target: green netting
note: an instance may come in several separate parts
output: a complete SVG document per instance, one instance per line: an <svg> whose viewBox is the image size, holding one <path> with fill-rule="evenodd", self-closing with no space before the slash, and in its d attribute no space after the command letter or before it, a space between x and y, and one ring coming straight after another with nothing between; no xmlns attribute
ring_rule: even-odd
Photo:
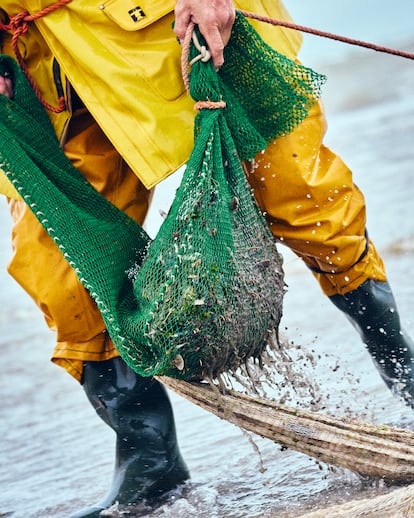
<svg viewBox="0 0 414 518"><path fill-rule="evenodd" d="M152 244L142 228L108 202L92 188L66 158L60 148L48 119L17 65L5 56L0 59L12 68L15 84L15 96L12 101L0 96L0 165L41 223L54 240L98 305L110 335L124 360L141 375L168 375L187 379L219 376L222 372L233 371L250 358L260 358L270 332L277 329L281 315L284 285L281 261L269 229L254 200L253 193L245 178L240 160L253 157L273 139L290 131L304 119L318 96L322 77L280 55L265 44L244 18L238 15L231 40L226 51L226 63L218 75L212 63L195 62L190 72L190 93L195 100L226 101L225 109L202 109L196 118L194 148L170 211ZM191 48L191 58L197 54L197 49Z"/></svg>
<svg viewBox="0 0 414 518"><path fill-rule="evenodd" d="M0 166L39 221L52 238L98 305L109 333L117 345L125 339L120 322L118 309L121 302L130 295L132 287L126 271L143 259L150 241L149 237L137 223L109 202L92 187L66 157L59 145L54 130L46 113L17 63L7 56L0 56L0 65L8 67L14 79L14 96L13 101L0 94Z"/></svg>
<svg viewBox="0 0 414 518"><path fill-rule="evenodd" d="M283 280L281 262L267 224L255 204L251 190L247 183L226 122L221 111L205 111L200 114L201 132L168 216L151 246L145 261L134 279L135 300L139 309L139 321L134 320L134 325L140 325L140 345L126 353L126 361L132 365L153 364L156 370L175 376L190 377L215 377L222 372L237 369L241 363L252 357L259 357L266 344L269 331L277 327L282 312Z"/></svg>
<svg viewBox="0 0 414 518"><path fill-rule="evenodd" d="M267 147L268 143L280 136L287 135L303 121L320 96L326 77L289 59L266 44L245 17L238 12L229 44L224 49L225 62L218 75L219 90L229 106L225 111L226 118L241 159L252 159L258 151ZM195 72L197 76L197 84L206 81L204 90L195 84L190 95L211 95L208 86L212 81L211 70L200 67ZM203 73L210 76L203 79Z"/></svg>

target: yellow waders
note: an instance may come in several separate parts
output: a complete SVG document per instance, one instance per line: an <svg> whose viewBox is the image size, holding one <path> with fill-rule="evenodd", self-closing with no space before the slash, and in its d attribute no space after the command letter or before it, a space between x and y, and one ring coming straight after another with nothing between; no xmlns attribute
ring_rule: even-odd
<svg viewBox="0 0 414 518"><path fill-rule="evenodd" d="M40 19L21 39L28 53L25 58L45 98L55 105L51 59L56 55L64 71L70 74L75 90L82 93L86 105L97 113L101 122L107 117L100 113L110 106L107 130L118 149L125 144L124 139L114 138L114 123L134 139L135 151L129 151L135 159L143 151L148 163L137 160L137 167L143 169L133 173L87 112L80 113L71 121L65 151L74 164L100 192L139 223L143 223L150 201L150 191L145 188L137 176L145 177L147 186L153 185L151 179L144 174L149 165L158 174L162 170L163 158L156 148L145 144L148 139L168 143L169 160L174 162L173 171L182 163L176 156L187 156L192 128L193 113L188 110L191 103L184 93L179 70L167 68L173 73L166 88L164 62L154 61L152 47L144 43L151 33L151 42L168 54L171 63L176 63L181 53L171 29L172 13L147 28L126 33L110 20L98 5L88 0L82 7L75 2L68 7ZM298 254L313 271L323 290L328 296L353 290L367 279L386 280L383 264L371 242L368 247L365 235L365 206L362 194L352 182L352 174L341 160L321 143L327 126L320 108L316 107L309 116L294 132L272 144L250 164L246 164L247 174L262 210L266 212L273 234ZM96 306L58 250L22 200L10 200L9 204L14 222L13 235L14 254L8 271L33 298L41 309L50 328L56 331L57 341L52 360L62 366L77 379L81 380L83 360L105 360L118 355L105 330L104 325ZM262 35L272 46L292 57L296 56L302 38L296 32L264 25L259 27ZM150 73L169 91L175 92L177 99L167 101L143 80L136 80L135 72L153 67L160 71ZM251 10L279 18L288 17L282 4L273 0L258 0L251 4ZM168 128L179 129L179 140L159 131L153 121L169 119ZM13 14L25 9L26 0L6 2L2 9ZM114 94L112 84L105 90L104 78L118 77L121 73L127 75ZM59 137L69 114L63 112L58 118L51 116ZM74 30L79 26L72 21L84 15L87 7L90 25L82 25L82 32ZM136 137L137 121L148 126L145 140ZM137 107L147 110L146 115L132 114L124 106ZM126 54L134 62L128 68L123 65ZM111 59L98 66L96 58ZM86 51L93 53L91 60L84 59ZM106 52L107 41L111 41L111 53ZM91 80L97 72L101 74L96 81ZM82 64L89 67L87 73L82 69ZM54 47L54 52L48 51L48 45ZM140 54L134 51L144 45ZM102 45L105 52L96 52ZM177 125L176 113L181 114ZM131 69L134 74L131 88ZM109 101L120 107L119 111ZM154 120L147 113L154 114Z"/></svg>
<svg viewBox="0 0 414 518"><path fill-rule="evenodd" d="M343 294L355 289L368 279L385 281L386 277L383 263L374 246L367 238L365 231L366 218L364 196L352 180L352 173L340 158L322 144L326 129L326 122L321 105L316 105L302 124L289 135L278 139L245 168L261 209L266 213L273 235L293 250L313 272L326 295Z"/></svg>

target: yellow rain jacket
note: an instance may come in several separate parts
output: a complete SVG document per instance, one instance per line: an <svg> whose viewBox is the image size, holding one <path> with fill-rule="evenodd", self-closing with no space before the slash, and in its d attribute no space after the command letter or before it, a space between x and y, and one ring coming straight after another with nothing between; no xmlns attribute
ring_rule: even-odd
<svg viewBox="0 0 414 518"><path fill-rule="evenodd" d="M66 91L65 78L55 76L57 72L53 65L54 57L59 64L64 76L69 80L89 111L119 152L146 187L151 188L185 163L191 152L193 140L193 101L185 91L180 66L181 49L172 29L175 0L110 0L100 2L93 0L74 0L31 23L28 32L20 37L19 44L26 63L46 101L54 106L58 106L58 91L49 87L60 82ZM268 43L290 57L296 57L302 38L297 32L260 23L255 26ZM3 21L23 11L34 14L52 4L54 0L2 0ZM235 5L241 8L279 18L287 19L289 15L278 0L242 0ZM50 115L59 138L64 139L69 112ZM5 186L10 195L8 183L3 177L0 187ZM6 43L5 52L13 56L11 48Z"/></svg>

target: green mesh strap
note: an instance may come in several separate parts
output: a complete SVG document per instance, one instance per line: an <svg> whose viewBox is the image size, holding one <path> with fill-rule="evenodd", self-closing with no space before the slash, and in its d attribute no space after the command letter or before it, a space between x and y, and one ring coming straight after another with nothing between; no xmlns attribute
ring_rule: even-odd
<svg viewBox="0 0 414 518"><path fill-rule="evenodd" d="M48 118L18 66L7 56L0 57L0 63L10 66L15 84L15 97L11 101L0 95L0 166L67 259L98 305L110 335L124 360L140 375L168 375L186 379L213 377L227 371L233 371L250 358L261 358L270 331L277 329L281 315L284 286L281 260L268 227L257 205L239 159L252 158L273 139L290 131L306 117L308 110L317 99L323 78L276 53L263 42L244 18L238 15L231 40L226 52L226 63L218 75L212 63L194 63L190 75L190 93L195 100L225 101L226 108L213 110L202 109L196 118L194 148L169 213L152 244L141 227L97 193L65 156L59 146Z"/></svg>

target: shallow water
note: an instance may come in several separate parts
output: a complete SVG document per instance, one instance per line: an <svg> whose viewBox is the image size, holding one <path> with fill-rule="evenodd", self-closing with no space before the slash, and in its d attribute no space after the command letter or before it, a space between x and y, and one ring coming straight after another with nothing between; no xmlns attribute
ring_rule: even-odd
<svg viewBox="0 0 414 518"><path fill-rule="evenodd" d="M6 274L4 266L10 256L10 225L4 201L0 205L0 305L0 337L3 365L0 381L1 464L0 469L0 516L18 518L65 518L73 511L102 497L108 488L112 475L113 434L96 416L79 386L65 372L48 362L54 339L31 301ZM406 329L414 336L412 267L414 256L414 221L412 215L413 183L414 69L411 61L367 51L345 54L338 51L342 62L332 66L319 57L319 70L328 74L325 99L330 125L327 143L341 154L353 168L356 181L367 197L369 232L383 256ZM180 518L212 518L295 517L306 511L353 498L380 493L386 490L382 484L364 480L345 469L332 469L300 453L285 451L272 442L256 438L266 470L260 473L260 460L246 436L238 429L172 394L181 449L192 473L191 485L155 511L147 511L146 516ZM331 412L337 415L345 413L349 405L355 415L376 422L414 428L414 415L385 389L358 337L344 317L324 298L310 274L289 250L279 247L285 258L286 279L289 287L285 300L282 332L292 341L315 353L318 360L314 374L322 388ZM155 229L158 223L157 211L168 203L163 185L152 213L149 229ZM405 47L414 50L414 33L411 45L407 44L407 34L402 32Z"/></svg>

